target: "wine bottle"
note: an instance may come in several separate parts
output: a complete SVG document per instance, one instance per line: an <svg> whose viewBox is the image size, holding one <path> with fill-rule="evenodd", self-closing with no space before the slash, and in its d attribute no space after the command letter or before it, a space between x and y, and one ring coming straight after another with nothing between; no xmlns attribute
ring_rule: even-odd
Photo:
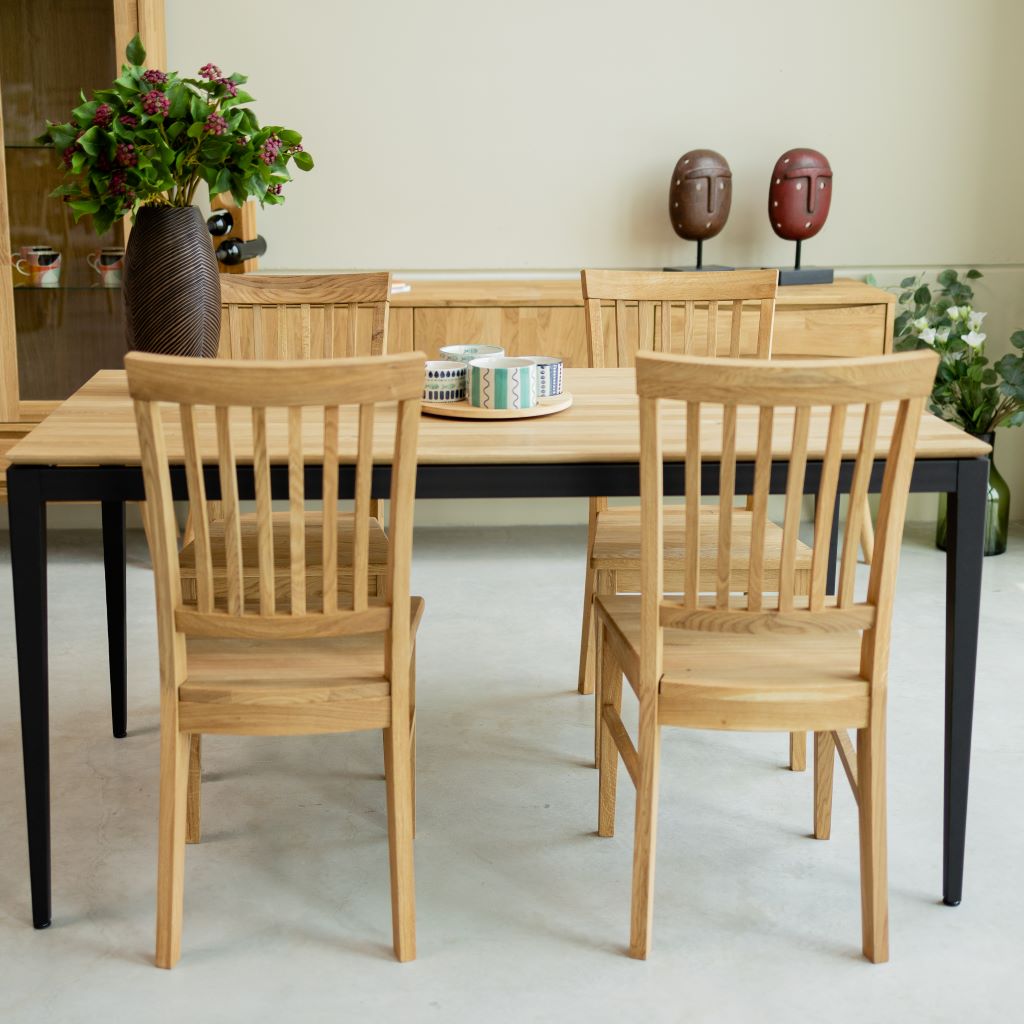
<svg viewBox="0 0 1024 1024"><path fill-rule="evenodd" d="M210 234L214 236L219 236L226 235L233 228L233 218L230 211L222 209L214 211L207 219L206 223Z"/></svg>
<svg viewBox="0 0 1024 1024"><path fill-rule="evenodd" d="M216 258L227 265L237 265L248 259L253 259L265 254L267 248L266 239L258 235L256 239L246 241L236 238L230 238L220 243L216 250Z"/></svg>

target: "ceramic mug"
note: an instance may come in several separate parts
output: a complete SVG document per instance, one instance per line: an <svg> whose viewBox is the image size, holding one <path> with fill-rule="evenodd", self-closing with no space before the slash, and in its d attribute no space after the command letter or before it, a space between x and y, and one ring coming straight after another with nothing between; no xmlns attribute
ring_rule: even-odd
<svg viewBox="0 0 1024 1024"><path fill-rule="evenodd" d="M431 360L426 362L426 366L423 396L423 401L435 403L450 403L463 401L466 396L466 381L467 363L450 360Z"/></svg>
<svg viewBox="0 0 1024 1024"><path fill-rule="evenodd" d="M468 363L475 359L501 357L505 355L504 349L498 346L474 344L444 346L440 350L440 356L444 359Z"/></svg>
<svg viewBox="0 0 1024 1024"><path fill-rule="evenodd" d="M26 246L19 250L21 255L14 263L15 269L29 278L29 285L33 287L49 287L54 288L59 286L61 263L61 254L52 248L40 246Z"/></svg>
<svg viewBox="0 0 1024 1024"><path fill-rule="evenodd" d="M470 404L477 407L497 410L526 409L534 407L537 402L537 366L530 359L500 357L478 359L471 362L467 372L467 398Z"/></svg>
<svg viewBox="0 0 1024 1024"><path fill-rule="evenodd" d="M109 288L116 288L121 286L123 273L124 259L124 249L120 247L108 247L90 253L87 257L87 261L92 269L100 275L101 286Z"/></svg>
<svg viewBox="0 0 1024 1024"><path fill-rule="evenodd" d="M563 360L557 357L543 356L522 356L531 360L537 365L537 398L545 398L561 396L563 389Z"/></svg>

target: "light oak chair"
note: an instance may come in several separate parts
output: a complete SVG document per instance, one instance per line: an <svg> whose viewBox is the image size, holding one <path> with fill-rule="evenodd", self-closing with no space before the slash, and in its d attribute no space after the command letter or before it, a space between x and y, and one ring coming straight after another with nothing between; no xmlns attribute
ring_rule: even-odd
<svg viewBox="0 0 1024 1024"><path fill-rule="evenodd" d="M409 595L416 452L424 365L423 355L297 362L190 360L131 353L124 360L139 430L156 588L161 682L161 747L156 964L171 968L180 955L190 736L208 733L275 735L383 729L385 751L394 945L399 960L415 957L413 838L414 642L424 602ZM370 595L370 507L376 407L398 402L380 416L393 434L390 537L383 595ZM195 514L195 601L184 597L166 437L179 432L184 444L188 495ZM337 511L340 464L354 463L354 513L345 553L335 530L324 530L317 547L304 504L306 459L322 465L323 516L331 522ZM214 572L207 508L207 480L216 480L222 506L226 570L221 578ZM251 463L257 513L254 546L242 546L239 461ZM287 535L277 534L271 509L271 479L286 476L289 505ZM247 586L249 557L256 557L257 588ZM202 469L215 458L218 473ZM160 402L178 405L161 411Z"/></svg>
<svg viewBox="0 0 1024 1024"><path fill-rule="evenodd" d="M634 366L637 352L680 352L685 355L770 358L778 275L776 270L676 273L582 270L581 275L586 314L590 366ZM637 591L639 579L640 508L636 507L609 507L606 497L590 498L589 521L578 687L580 694L593 693L596 657L593 605L595 595ZM702 579L714 580L721 508L731 503L722 502L701 507L700 556ZM746 508L733 508L731 530L734 540L735 564L732 582L738 584L745 570L752 520L749 501ZM666 510L666 540L671 561L678 565L685 558L682 509ZM811 552L805 545L797 544L794 584L799 595L808 592ZM801 772L806 767L806 735L790 736L790 768ZM779 552L783 532L769 520L764 528L768 553ZM668 589L681 589L681 575L669 573ZM614 303L614 318L605 319L605 304Z"/></svg>
<svg viewBox="0 0 1024 1024"><path fill-rule="evenodd" d="M629 954L644 959L650 949L661 730L663 725L708 729L814 731L819 759L815 806L816 835L827 835L827 809L831 804L831 761L837 739L848 761L856 758L855 791L859 809L863 952L875 963L888 959L886 839L885 713L894 585L918 428L938 361L933 352L860 359L766 363L749 360L729 362L648 354L637 357L641 450L641 594L597 596L595 607L601 645L599 835L613 835L618 761L621 757L637 790ZM699 554L701 463L704 452L720 460L723 502L737 487L737 434L749 439L741 458L754 461L751 542L741 541L746 565L741 597L735 593L735 536L726 517L721 520L713 586L703 580ZM666 597L666 580L675 567L664 543L663 473L667 399L685 403L685 533L687 543L682 596ZM813 537L810 593L795 595L795 565L812 407L828 407L826 445L820 473ZM874 458L886 459L874 556L864 599L854 598L858 535ZM852 460L851 493L836 597L825 595L831 526L842 459ZM770 555L765 544L770 464L782 451L788 460L782 548ZM638 734L635 746L621 721L622 672L640 701ZM700 422L703 404L723 405L721 428ZM893 428L887 450L878 440L882 419ZM855 756L845 735L847 729L858 730ZM779 581L777 588L765 586L770 573Z"/></svg>

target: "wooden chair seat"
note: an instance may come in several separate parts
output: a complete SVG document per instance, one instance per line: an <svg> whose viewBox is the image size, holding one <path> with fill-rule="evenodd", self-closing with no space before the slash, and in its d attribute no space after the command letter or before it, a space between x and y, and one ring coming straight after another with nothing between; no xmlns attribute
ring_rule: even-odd
<svg viewBox="0 0 1024 1024"><path fill-rule="evenodd" d="M187 639L188 674L179 689L179 712L182 728L200 732L257 735L305 734L390 727L390 685L385 668L385 644L381 633L348 636L274 640L192 636ZM422 597L411 598L410 633L412 646L425 607Z"/></svg>
<svg viewBox="0 0 1024 1024"><path fill-rule="evenodd" d="M256 601L259 597L258 526L256 514L240 515L243 562L242 577L246 601ZM323 516L319 511L305 512L305 544L307 567L307 590L311 601L321 587L322 570ZM278 598L283 599L287 595L290 567L289 512L276 512L272 517L274 556L275 588ZM337 513L338 593L350 593L352 584L351 560L354 520L352 512ZM388 541L379 520L369 519L369 558L370 596L379 595L382 581L387 571ZM219 518L210 521L209 529L214 590L217 597L223 597L226 591L225 521ZM195 604L197 597L194 540L182 546L180 556L182 595L185 604Z"/></svg>
<svg viewBox="0 0 1024 1024"><path fill-rule="evenodd" d="M598 512L590 569L615 573L615 590L620 593L638 590L640 565L640 509L636 507L615 507ZM746 589L753 515L749 509L733 508L730 588L739 594ZM706 589L714 589L718 554L720 506L706 505L701 508L701 545L700 566L702 586ZM684 509L680 506L665 508L665 560L670 564L685 565L685 540ZM768 521L765 525L764 558L765 564L764 589L770 591L777 588L783 533L778 524ZM804 544L798 542L795 561L794 590L797 595L809 592L812 551ZM666 580L666 591L682 590L682 573L669 571Z"/></svg>
<svg viewBox="0 0 1024 1024"><path fill-rule="evenodd" d="M833 633L719 633L667 628L664 632L664 663L658 691L658 718L660 723L697 728L764 731L823 730L860 728L866 725L869 705L869 684L859 673L861 634L856 631ZM634 688L639 677L640 595L601 595L596 600L597 619L606 628L618 662Z"/></svg>

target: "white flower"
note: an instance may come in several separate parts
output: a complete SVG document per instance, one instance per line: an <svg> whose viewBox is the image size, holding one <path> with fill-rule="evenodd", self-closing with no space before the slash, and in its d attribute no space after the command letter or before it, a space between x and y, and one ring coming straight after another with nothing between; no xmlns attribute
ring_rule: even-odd
<svg viewBox="0 0 1024 1024"><path fill-rule="evenodd" d="M915 331L919 333L925 330L929 327L929 322L926 316L923 316L912 322L911 326Z"/></svg>
<svg viewBox="0 0 1024 1024"><path fill-rule="evenodd" d="M953 306L947 307L946 314L951 321L955 321L961 316L961 311L959 307Z"/></svg>
<svg viewBox="0 0 1024 1024"><path fill-rule="evenodd" d="M939 328L936 332L936 339L940 342L944 342L948 341L950 334L950 328L947 326Z"/></svg>
<svg viewBox="0 0 1024 1024"><path fill-rule="evenodd" d="M986 340L986 333L979 333L973 330L968 333L962 336L962 340L967 344L973 347L977 348Z"/></svg>
<svg viewBox="0 0 1024 1024"><path fill-rule="evenodd" d="M918 334L919 339L930 345L934 344L937 334L936 328L927 327Z"/></svg>
<svg viewBox="0 0 1024 1024"><path fill-rule="evenodd" d="M968 316L967 320L969 331L978 331L987 313L972 311Z"/></svg>

